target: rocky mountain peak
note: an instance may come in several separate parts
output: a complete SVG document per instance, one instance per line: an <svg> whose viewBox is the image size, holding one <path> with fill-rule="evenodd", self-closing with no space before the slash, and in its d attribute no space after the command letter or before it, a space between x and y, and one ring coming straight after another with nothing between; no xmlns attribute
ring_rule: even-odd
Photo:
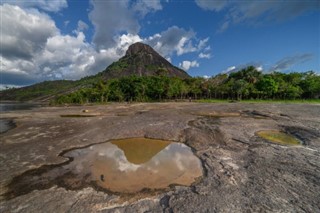
<svg viewBox="0 0 320 213"><path fill-rule="evenodd" d="M144 52L153 54L156 53L153 49L153 48L146 44L139 42L137 42L129 46L128 50L126 52L126 56L131 56L139 53L140 52Z"/></svg>
<svg viewBox="0 0 320 213"><path fill-rule="evenodd" d="M190 76L183 70L173 65L158 53L150 46L141 42L137 42L129 46L124 57L120 58L117 62L112 63L103 73L105 79L117 78L125 76L135 75L140 76L148 76L163 75L171 77L189 78Z"/></svg>

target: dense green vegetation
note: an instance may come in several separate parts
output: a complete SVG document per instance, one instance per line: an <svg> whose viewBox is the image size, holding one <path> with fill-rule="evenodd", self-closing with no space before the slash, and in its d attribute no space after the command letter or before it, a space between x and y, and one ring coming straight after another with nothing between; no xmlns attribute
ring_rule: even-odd
<svg viewBox="0 0 320 213"><path fill-rule="evenodd" d="M200 78L200 77L187 79L173 78L162 76L145 76L141 77L135 76L124 77L117 79L112 79L106 82L101 80L94 83L92 87L82 88L69 94L58 96L53 103L59 104L68 103L78 103L80 104L92 102L123 101L154 101L171 100L191 98L194 99L220 99L243 100L241 99L265 100L269 99L276 100L313 99L318 99L320 95L320 76L311 71L304 73L291 73L287 74L278 72L268 74L264 74L256 70L255 67L250 66L237 72L229 74L220 74L209 79Z"/></svg>
<svg viewBox="0 0 320 213"><path fill-rule="evenodd" d="M96 75L83 78L77 81L64 80L50 81L45 81L40 83L25 87L21 88L13 88L5 90L0 92L0 96L1 100L27 101L31 100L35 101L39 100L52 99L52 97L59 95L67 94L78 90L82 88L91 88L93 84L101 79L101 73Z"/></svg>

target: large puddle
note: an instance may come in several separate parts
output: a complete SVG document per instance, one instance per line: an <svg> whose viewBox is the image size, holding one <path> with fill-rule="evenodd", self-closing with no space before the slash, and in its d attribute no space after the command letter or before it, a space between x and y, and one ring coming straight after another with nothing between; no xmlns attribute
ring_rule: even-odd
<svg viewBox="0 0 320 213"><path fill-rule="evenodd" d="M45 166L36 170L29 171L24 174L13 179L9 186L9 190L7 194L8 198L26 194L35 189L44 189L49 188L54 185L62 186L68 189L79 189L90 185L100 190L105 190L118 193L133 193L145 190L150 190L165 189L173 185L191 185L198 177L202 176L202 168L200 160L193 154L190 148L183 144L160 140L140 138L132 138L134 139L115 140L110 142L94 145L84 148L71 150L62 155L72 160L62 165L52 166Z"/></svg>
<svg viewBox="0 0 320 213"><path fill-rule="evenodd" d="M258 136L267 140L271 142L276 143L282 145L301 145L301 142L294 137L283 132L276 130L264 130L262 131L258 131L257 134Z"/></svg>

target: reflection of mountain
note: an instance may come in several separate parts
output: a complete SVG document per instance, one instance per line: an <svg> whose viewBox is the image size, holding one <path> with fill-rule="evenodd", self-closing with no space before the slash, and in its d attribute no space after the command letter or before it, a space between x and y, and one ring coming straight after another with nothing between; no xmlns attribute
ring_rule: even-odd
<svg viewBox="0 0 320 213"><path fill-rule="evenodd" d="M147 162L150 160L158 153L170 144L170 142L161 140L148 139L144 138L130 138L132 139L128 139L116 140L111 143L119 147L124 153L128 161L134 164L142 164Z"/></svg>

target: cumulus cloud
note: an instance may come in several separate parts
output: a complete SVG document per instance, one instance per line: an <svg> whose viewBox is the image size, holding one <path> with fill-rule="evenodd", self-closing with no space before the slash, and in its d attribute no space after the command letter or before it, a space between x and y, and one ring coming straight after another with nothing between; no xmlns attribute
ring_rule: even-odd
<svg viewBox="0 0 320 213"><path fill-rule="evenodd" d="M201 0L195 0L196 4L201 8L205 10L218 11L225 9L228 11L224 21L221 26L218 32L222 32L226 30L231 24L236 24L241 22L245 22L250 24L254 24L271 21L284 21L298 16L308 11L320 10L320 1L237 1L219 0L215 1Z"/></svg>
<svg viewBox="0 0 320 213"><path fill-rule="evenodd" d="M191 68L194 67L199 67L199 63L195 60L193 61L184 61L178 65L181 67L181 68L187 71Z"/></svg>
<svg viewBox="0 0 320 213"><path fill-rule="evenodd" d="M118 33L110 30L110 35L112 35L112 44L98 46L88 42L84 33L84 31L88 28L88 24L79 19L76 29L73 30L73 34L65 35L57 28L54 21L46 14L36 9L28 9L8 4L0 5L0 10L2 17L1 46L1 83L21 85L26 85L45 80L67 79L74 80L90 75L95 74L123 56L130 45L137 42L142 42L147 43L157 50L160 54L169 60L175 55L181 55L193 52L202 53L204 57L208 56L211 47L207 45L209 38L199 39L194 31L173 26L164 31L145 38L139 36L137 32L131 33L126 31ZM180 64L187 70L193 67L199 67L198 61L185 61ZM152 11L160 9L156 4L154 6L150 5L145 7ZM119 1L114 5L125 4L127 1ZM133 5L123 8L127 9ZM104 26L99 28L104 30ZM135 1L138 3L144 1Z"/></svg>
<svg viewBox="0 0 320 213"><path fill-rule="evenodd" d="M44 14L37 11L33 11L27 12L20 8L21 7L5 4L0 6L1 20L2 23L1 28L1 37L2 37L0 41L1 55L7 58L22 58L28 60L32 58L34 54L42 50L46 44L47 38L56 34L57 34L58 30L55 25L51 18Z"/></svg>
<svg viewBox="0 0 320 213"><path fill-rule="evenodd" d="M24 8L31 8L35 7L46 11L53 12L57 12L67 7L68 5L66 0L28 0L24 1L20 0L2 0L1 3L5 3L17 5Z"/></svg>
<svg viewBox="0 0 320 213"><path fill-rule="evenodd" d="M0 10L2 15L2 29L1 50L1 65L2 83L24 85L44 80L67 79L78 79L85 76L93 74L104 69L107 65L123 56L129 45L141 40L139 36L128 34L115 37L116 44L113 47L97 50L89 43L85 42L85 34L80 31L86 29L86 24L79 20L78 27L75 31L76 35L64 35L57 29L53 20L48 16L36 10L28 11L16 6L6 4L0 6Z"/></svg>
<svg viewBox="0 0 320 213"><path fill-rule="evenodd" d="M159 0L149 1L151 0L139 0L134 3L136 4L130 4L130 0L112 1L106 1L90 0L93 7L93 10L89 13L89 17L95 28L95 31L93 41L97 46L99 48L108 48L113 46L116 44L115 40L115 36L122 34L138 34L140 27L139 22L139 18L143 18L147 14L162 9L162 7Z"/></svg>
<svg viewBox="0 0 320 213"><path fill-rule="evenodd" d="M311 60L314 56L315 55L308 53L304 53L306 54L299 54L292 56L286 57L282 59L277 62L271 67L270 71L281 71L286 70L292 66L296 64L300 64Z"/></svg>

